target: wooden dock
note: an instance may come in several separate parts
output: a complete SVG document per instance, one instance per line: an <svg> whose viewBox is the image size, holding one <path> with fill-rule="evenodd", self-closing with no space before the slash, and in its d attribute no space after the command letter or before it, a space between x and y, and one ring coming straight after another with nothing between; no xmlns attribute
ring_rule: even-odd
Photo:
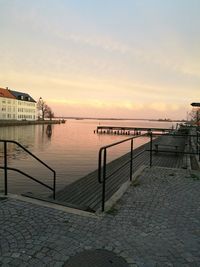
<svg viewBox="0 0 200 267"><path fill-rule="evenodd" d="M56 193L56 202L64 205L73 207L89 211L94 211L98 210L101 206L102 196L102 185L98 181L98 170L93 171L95 172L90 173L77 181L67 186L61 190ZM185 168L183 158L183 154L179 153L184 151L186 141L184 137L180 137L172 136L172 140L171 144L178 144L179 148L179 152L175 153L174 151L171 153L166 150L166 153L160 152L159 153L153 152L153 166L157 166L177 168ZM106 183L106 200L108 200L119 188L123 183L129 179L130 172L129 165L127 165L124 167L114 175L109 178ZM141 165L150 165L150 152L146 151L139 156L133 160L133 170L136 171ZM130 159L130 153L128 153L111 162L107 166L107 175L117 168ZM134 150L133 158L139 153L146 150L149 150L149 143L144 145ZM157 139L155 143L164 143L164 136Z"/></svg>
<svg viewBox="0 0 200 267"><path fill-rule="evenodd" d="M153 133L159 132L160 133L168 133L172 131L174 129L166 128L152 128L138 127L134 127L110 126L97 126L96 130L93 132L97 133L104 134L109 134L126 135L138 135L145 132L148 133L152 132Z"/></svg>

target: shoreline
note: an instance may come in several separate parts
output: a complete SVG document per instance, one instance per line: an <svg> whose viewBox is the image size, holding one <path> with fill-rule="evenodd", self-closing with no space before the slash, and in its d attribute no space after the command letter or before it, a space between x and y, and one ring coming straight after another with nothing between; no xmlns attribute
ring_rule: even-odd
<svg viewBox="0 0 200 267"><path fill-rule="evenodd" d="M0 127L15 126L22 126L31 125L46 124L60 124L63 122L60 120L39 120L35 121L0 121Z"/></svg>

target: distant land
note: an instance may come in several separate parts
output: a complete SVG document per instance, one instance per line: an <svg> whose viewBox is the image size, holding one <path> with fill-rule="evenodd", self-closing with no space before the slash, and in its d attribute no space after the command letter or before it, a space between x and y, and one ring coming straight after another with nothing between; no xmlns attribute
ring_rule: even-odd
<svg viewBox="0 0 200 267"><path fill-rule="evenodd" d="M178 120L173 119L175 120L169 119L152 119L136 118L107 118L91 117L76 117L70 116L72 117L62 116L64 117L60 116L59 117L55 117L55 119L69 119L82 120L86 119L91 120L123 120L121 121L126 120L130 120L128 121L132 120L145 121L149 121L166 122L187 122L187 120L183 120L177 119Z"/></svg>

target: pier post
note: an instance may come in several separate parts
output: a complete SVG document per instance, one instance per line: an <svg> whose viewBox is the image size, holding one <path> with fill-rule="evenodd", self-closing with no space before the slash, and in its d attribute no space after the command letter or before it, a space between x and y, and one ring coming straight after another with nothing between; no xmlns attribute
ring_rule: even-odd
<svg viewBox="0 0 200 267"><path fill-rule="evenodd" d="M102 212L104 212L105 208L105 198L106 182L106 167L107 153L106 149L104 149L103 164L103 176L102 191Z"/></svg>
<svg viewBox="0 0 200 267"><path fill-rule="evenodd" d="M150 134L150 167L152 167L152 132L148 133Z"/></svg>
<svg viewBox="0 0 200 267"><path fill-rule="evenodd" d="M8 192L7 183L7 143L5 140L4 145L4 193L6 196Z"/></svg>
<svg viewBox="0 0 200 267"><path fill-rule="evenodd" d="M54 171L54 175L53 188L53 198L55 201L56 195L56 174Z"/></svg>
<svg viewBox="0 0 200 267"><path fill-rule="evenodd" d="M131 144L130 159L130 181L132 181L132 177L133 167L133 139L131 139Z"/></svg>

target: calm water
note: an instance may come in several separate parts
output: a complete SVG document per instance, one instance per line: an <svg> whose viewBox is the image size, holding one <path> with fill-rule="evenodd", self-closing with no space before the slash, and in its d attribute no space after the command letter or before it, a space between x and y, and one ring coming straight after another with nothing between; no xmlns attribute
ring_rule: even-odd
<svg viewBox="0 0 200 267"><path fill-rule="evenodd" d="M106 145L128 137L102 134L94 134L94 131L98 125L138 126L139 127L153 127L168 128L172 127L172 123L168 122L133 121L115 121L81 120L69 120L64 124L56 125L52 125L52 135L48 134L47 129L47 125L25 126L17 126L0 128L0 139L9 139L17 141L23 145L51 167L57 171L57 190L70 183L82 177L97 168L98 160L98 151L101 146ZM8 161L9 166L20 169L49 184L52 185L52 174L35 160L14 145L9 143L8 152L9 152ZM46 194L50 192L38 184L32 182L27 178L10 171L8 176L9 182L9 187L8 191L11 193L21 193L30 192L42 194ZM127 152L129 148L130 144L124 144L109 150L108 157L108 162ZM150 140L145 137L135 139L134 144L135 148ZM0 191L3 191L3 173L1 170L0 175ZM0 144L0 165L3 165L2 150L2 144Z"/></svg>

